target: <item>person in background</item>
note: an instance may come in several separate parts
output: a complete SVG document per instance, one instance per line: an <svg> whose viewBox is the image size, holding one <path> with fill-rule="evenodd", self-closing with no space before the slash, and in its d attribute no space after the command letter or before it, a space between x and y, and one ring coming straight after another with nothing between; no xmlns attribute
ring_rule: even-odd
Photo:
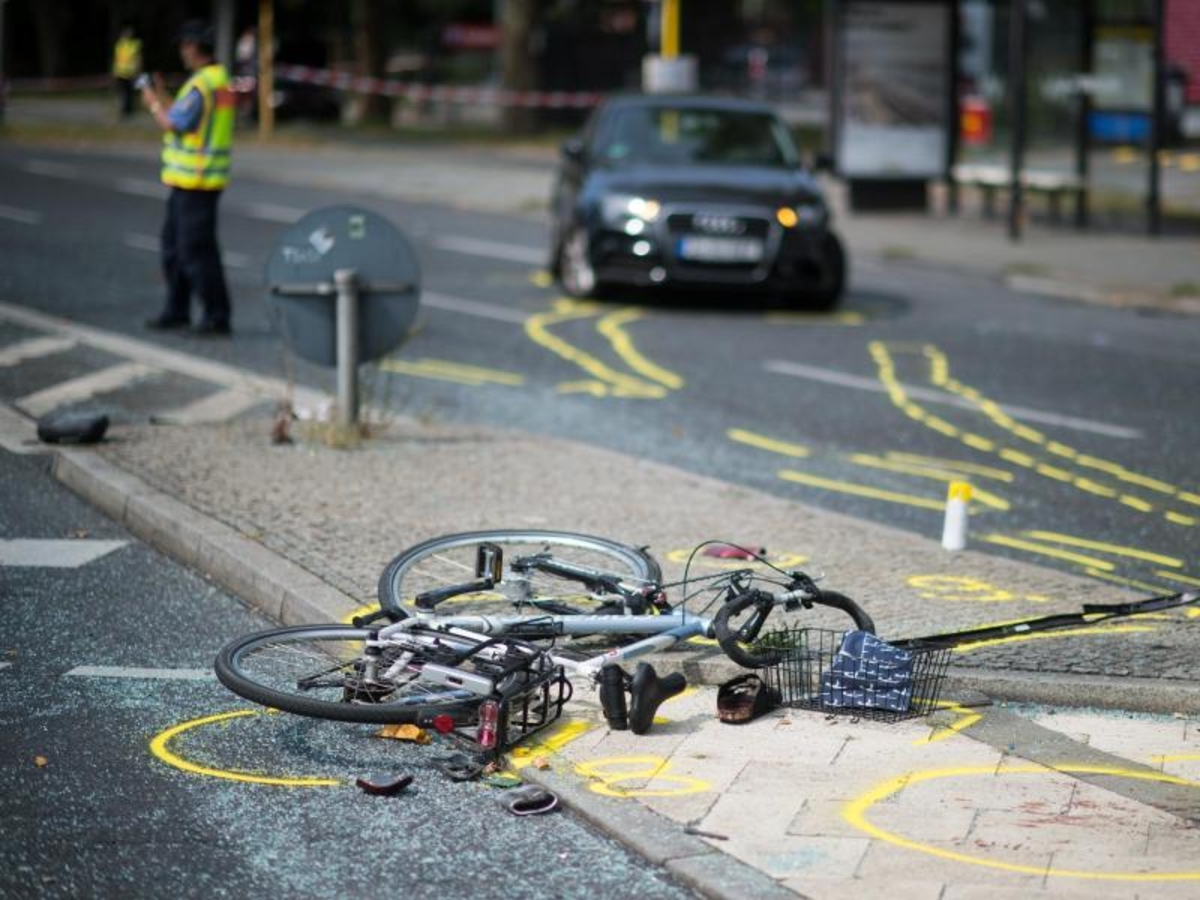
<svg viewBox="0 0 1200 900"><path fill-rule="evenodd" d="M231 332L231 305L217 238L217 216L219 199L229 180L235 110L228 74L213 58L215 35L209 23L194 19L183 26L179 38L179 54L184 65L192 74L169 104L159 76L142 87L142 97L159 127L164 131L161 181L171 188L161 238L162 263L167 284L166 306L160 314L146 322L148 328L159 330L186 328L190 323L190 301L193 290L200 298L204 316L191 332L200 336L229 336Z"/></svg>
<svg viewBox="0 0 1200 900"><path fill-rule="evenodd" d="M118 97L120 115L123 119L131 116L134 110L135 80L142 71L142 43L136 36L132 25L126 24L122 28L113 50L112 72Z"/></svg>

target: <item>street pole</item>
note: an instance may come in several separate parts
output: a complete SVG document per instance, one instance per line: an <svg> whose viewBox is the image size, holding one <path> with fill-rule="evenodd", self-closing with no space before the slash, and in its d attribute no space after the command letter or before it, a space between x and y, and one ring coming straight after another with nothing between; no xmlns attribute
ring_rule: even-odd
<svg viewBox="0 0 1200 900"><path fill-rule="evenodd" d="M1008 230L1010 241L1020 240L1024 214L1022 182L1026 116L1026 0L1012 0L1010 16L1009 97L1011 128L1011 167Z"/></svg>
<svg viewBox="0 0 1200 900"><path fill-rule="evenodd" d="M358 423L358 369L359 359L358 336L358 300L359 296L357 274L354 269L339 269L334 272L336 291L337 425L346 432Z"/></svg>
<svg viewBox="0 0 1200 900"><path fill-rule="evenodd" d="M1163 141L1165 110L1164 19L1164 0L1155 0L1153 7L1154 20L1152 105L1148 138L1149 167L1148 206L1148 228L1150 235L1160 235L1162 226L1160 185L1161 176L1159 156Z"/></svg>
<svg viewBox="0 0 1200 900"><path fill-rule="evenodd" d="M272 100L274 80L274 29L273 0L260 0L259 7L257 39L258 65L258 81L257 85L259 138L267 141L273 133L274 120Z"/></svg>
<svg viewBox="0 0 1200 900"><path fill-rule="evenodd" d="M663 58L672 60L678 57L680 44L679 34L680 30L680 0L662 0L660 31L660 54Z"/></svg>

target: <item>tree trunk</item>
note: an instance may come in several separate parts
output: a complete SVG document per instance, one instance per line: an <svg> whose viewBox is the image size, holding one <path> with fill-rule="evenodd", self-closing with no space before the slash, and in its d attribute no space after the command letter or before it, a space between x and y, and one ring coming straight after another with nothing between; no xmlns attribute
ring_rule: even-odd
<svg viewBox="0 0 1200 900"><path fill-rule="evenodd" d="M385 5L374 0L353 0L351 12L354 40L354 56L357 62L357 75L383 79L385 74L386 56L386 16ZM363 94L356 97L357 114L353 117L359 121L387 121L390 114L390 99L381 95Z"/></svg>
<svg viewBox="0 0 1200 900"><path fill-rule="evenodd" d="M534 89L536 81L536 73L531 54L531 42L535 21L535 11L539 0L504 0L501 45L502 86L507 90L524 91ZM506 130L520 132L531 131L536 121L535 110L517 106L507 106L504 112L504 123Z"/></svg>

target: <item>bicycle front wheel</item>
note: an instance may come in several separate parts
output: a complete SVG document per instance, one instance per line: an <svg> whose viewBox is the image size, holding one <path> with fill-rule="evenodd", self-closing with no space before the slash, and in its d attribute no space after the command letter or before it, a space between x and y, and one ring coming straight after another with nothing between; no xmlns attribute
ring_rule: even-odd
<svg viewBox="0 0 1200 900"><path fill-rule="evenodd" d="M402 617L419 610L415 599L424 592L470 582L476 578L476 557L481 544L496 544L502 551L504 564L501 582L491 589L458 595L436 606L443 614L496 614L543 611L560 614L594 614L618 610L621 597L589 590L580 582L533 569L514 573L510 564L522 557L549 554L553 559L615 575L623 580L658 584L661 579L661 567L646 551L604 538L566 531L500 529L453 534L428 540L401 553L385 568L378 585L381 609Z"/></svg>
<svg viewBox="0 0 1200 900"><path fill-rule="evenodd" d="M290 713L323 719L369 723L430 724L435 716L449 713L457 722L470 721L483 698L463 691L418 680L421 662L432 661L417 653L408 667L395 666L401 650L391 647L369 653L367 642L374 634L367 629L336 625L278 628L241 637L221 649L214 666L218 678L229 690L253 702ZM383 681L374 674L395 668L402 670Z"/></svg>

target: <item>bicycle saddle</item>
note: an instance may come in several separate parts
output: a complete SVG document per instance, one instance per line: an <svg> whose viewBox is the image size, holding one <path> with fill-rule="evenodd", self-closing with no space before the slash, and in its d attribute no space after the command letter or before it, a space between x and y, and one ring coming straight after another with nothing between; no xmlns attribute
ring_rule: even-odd
<svg viewBox="0 0 1200 900"><path fill-rule="evenodd" d="M642 735L648 733L653 723L655 714L661 703L681 693L687 685L686 677L681 673L676 673L660 678L651 664L644 662L639 662L630 686L631 696L629 711L629 729L635 734Z"/></svg>

